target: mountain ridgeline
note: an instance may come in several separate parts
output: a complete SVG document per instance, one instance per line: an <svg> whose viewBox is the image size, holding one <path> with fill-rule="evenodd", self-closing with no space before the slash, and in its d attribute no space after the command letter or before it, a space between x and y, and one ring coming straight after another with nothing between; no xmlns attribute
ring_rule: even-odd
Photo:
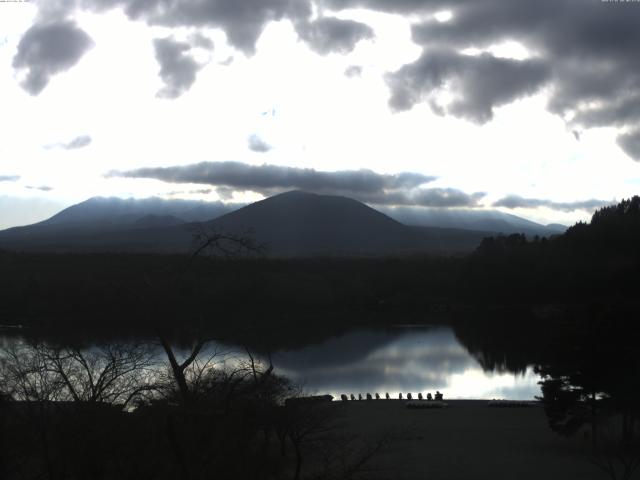
<svg viewBox="0 0 640 480"><path fill-rule="evenodd" d="M431 254L439 255L462 254L472 252L485 236L518 232L530 235L548 235L561 232L561 228L540 225L500 212L486 212L422 209L411 211L404 209L385 209L386 214L350 198L291 191L236 209L231 205L218 202L199 202L182 200L94 198L68 208L47 220L29 226L13 228L0 232L0 248L23 251L60 252L125 252L148 253L186 253L192 250L194 232L203 226L207 231L249 236L266 247L267 255L281 257L320 256L369 256Z"/></svg>

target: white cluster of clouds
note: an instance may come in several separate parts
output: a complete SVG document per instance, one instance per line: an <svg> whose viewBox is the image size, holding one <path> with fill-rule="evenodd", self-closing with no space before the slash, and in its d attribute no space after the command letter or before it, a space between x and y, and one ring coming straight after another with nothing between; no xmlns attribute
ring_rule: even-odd
<svg viewBox="0 0 640 480"><path fill-rule="evenodd" d="M421 50L415 59L381 76L387 91L389 112L407 112L424 105L440 116L458 118L482 125L493 120L498 108L546 91L548 111L562 119L570 130L577 132L603 127L615 129L619 147L633 160L640 161L640 57L636 52L640 39L640 7L633 3L610 4L593 0L230 0L36 0L38 12L32 25L23 33L11 62L23 89L33 96L41 95L53 77L73 68L95 45L94 39L83 29L78 17L81 12L104 13L119 10L130 20L155 28L152 48L162 85L157 96L176 100L192 88L206 64L196 53L214 51L214 42L202 32L214 28L224 32L227 43L250 59L255 53L260 36L270 22L289 21L299 40L320 56L349 55L360 42L376 41L377 31L365 22L348 19L344 13L360 9L411 18L411 40ZM159 179L167 182L209 184L228 196L230 189L246 190L265 195L291 188L348 195L373 204L460 207L478 207L486 193L443 187L424 188L436 178L411 172L397 175L379 174L369 170L326 172L318 170L268 165L253 166L239 162L206 162L165 168L136 168L119 173L125 177ZM561 211L592 210L608 202L596 199L564 201L510 195L493 202L493 206L506 208L547 209ZM246 149L263 154L271 153L275 146L260 134L247 136ZM93 137L87 134L49 146L70 151L91 145ZM524 53L520 58L499 55L494 47L507 42L518 44ZM350 65L344 72L350 78L360 77L365 70L362 65ZM0 174L1 182L18 182L19 175Z"/></svg>
<svg viewBox="0 0 640 480"><path fill-rule="evenodd" d="M611 203L610 201L606 201L593 199L581 201L567 202L559 202L543 199L526 198L516 195L509 195L493 203L493 206L499 207L503 207L511 209L522 208L535 208L544 207L556 210L565 211L586 210L588 211L603 207Z"/></svg>

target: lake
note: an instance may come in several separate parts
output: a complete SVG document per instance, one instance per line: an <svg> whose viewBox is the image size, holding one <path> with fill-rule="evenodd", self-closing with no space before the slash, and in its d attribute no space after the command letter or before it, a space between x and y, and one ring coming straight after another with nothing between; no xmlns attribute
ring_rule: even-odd
<svg viewBox="0 0 640 480"><path fill-rule="evenodd" d="M530 367L524 373L513 373L505 371L484 371L480 364L457 339L452 329L448 327L407 327L381 330L362 330L354 331L297 349L275 353L272 358L276 370L305 387L308 392L316 394L330 394L337 398L343 393L356 395L370 393L390 394L394 399L401 393L413 392L414 399L419 391L425 394L439 390L446 398L485 399L502 398L506 399L533 400L536 395L540 395L539 378Z"/></svg>
<svg viewBox="0 0 640 480"><path fill-rule="evenodd" d="M342 394L362 395L379 393L383 398L387 392L394 398L411 392L416 399L418 393L426 394L441 391L449 399L495 399L533 400L536 395L540 395L539 377L530 367L516 373L504 369L486 370L457 338L452 328L408 326L389 328L370 328L355 330L309 343L288 349L272 352L271 357L276 372L285 376L302 387L307 394L330 394L337 398ZM244 346L212 342L200 353L204 359L216 349L226 354L225 364L231 367L247 358ZM166 361L165 353L155 339L148 339L159 365ZM17 341L19 337L0 337L0 346L6 346ZM188 349L177 347L175 352L184 359L189 353ZM266 362L266 355L255 354L256 358Z"/></svg>

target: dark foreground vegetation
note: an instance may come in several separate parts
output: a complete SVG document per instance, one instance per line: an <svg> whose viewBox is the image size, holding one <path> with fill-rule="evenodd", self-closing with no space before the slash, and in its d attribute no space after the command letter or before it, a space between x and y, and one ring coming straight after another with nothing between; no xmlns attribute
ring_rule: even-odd
<svg viewBox="0 0 640 480"><path fill-rule="evenodd" d="M284 402L285 398L297 395L297 390L287 380L275 374L271 365L260 364L247 349L245 360L224 364L233 360L223 352L205 351L206 342L198 342L182 359L163 338L166 362L158 360L145 345L111 343L87 349L51 346L40 343L15 343L3 350L0 360L1 399L0 408L0 478L5 479L187 479L230 478L237 479L296 479L307 478L348 479L359 473L382 444L380 439L364 440L343 434L335 411L326 400Z"/></svg>
<svg viewBox="0 0 640 480"><path fill-rule="evenodd" d="M522 235L486 238L469 257L445 258L427 257L384 259L235 259L150 255L96 254L91 255L0 253L0 324L25 327L4 329L28 334L29 341L11 343L21 351L4 350L2 359L0 428L0 478L348 478L357 474L381 444L340 436L336 424L322 405L285 407L282 400L297 391L269 367L252 361L229 369L211 368L198 339L213 337L244 345L263 352L312 341L358 325L428 322L452 324L459 339L487 369L522 371L532 365L542 377L541 394L550 427L560 435L589 437L591 461L610 478L631 478L639 469L640 364L637 356L640 273L640 196L597 211L590 224L578 224L557 238L527 238ZM143 334L160 342L166 359L161 367L153 366L143 350L118 350L113 342L89 350L75 346L80 339L122 336L123 332ZM169 339L178 336L193 350L180 360ZM123 373L109 381L114 371Z"/></svg>

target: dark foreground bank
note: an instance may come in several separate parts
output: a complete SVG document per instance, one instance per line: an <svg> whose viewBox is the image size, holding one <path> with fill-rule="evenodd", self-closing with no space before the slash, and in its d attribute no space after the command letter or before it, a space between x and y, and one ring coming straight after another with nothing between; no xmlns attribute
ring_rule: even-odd
<svg viewBox="0 0 640 480"><path fill-rule="evenodd" d="M465 479L576 479L598 479L609 478L592 462L590 437L583 435L570 441L553 433L548 427L544 409L540 406L525 408L490 408L486 400L447 400L449 407L442 409L408 409L399 399L389 401L333 402L332 407L339 412L345 431L366 438L382 438L384 446L368 466L369 478L450 480Z"/></svg>

